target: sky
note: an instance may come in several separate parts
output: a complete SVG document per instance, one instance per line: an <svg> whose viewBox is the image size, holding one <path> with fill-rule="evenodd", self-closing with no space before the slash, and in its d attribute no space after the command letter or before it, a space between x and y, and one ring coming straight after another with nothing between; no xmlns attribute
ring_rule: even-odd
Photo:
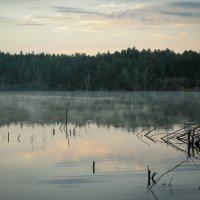
<svg viewBox="0 0 200 200"><path fill-rule="evenodd" d="M76 52L90 54L95 54L99 52L112 52L134 47L138 49L164 49L168 48L176 52L181 52L188 50L200 51L200 0L55 0L0 0L0 51L15 53L21 52L19 51L41 53L72 54Z"/></svg>

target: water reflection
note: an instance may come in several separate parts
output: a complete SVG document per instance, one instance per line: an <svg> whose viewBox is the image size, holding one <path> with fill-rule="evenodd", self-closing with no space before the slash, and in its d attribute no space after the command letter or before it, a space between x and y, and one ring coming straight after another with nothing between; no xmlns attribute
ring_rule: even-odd
<svg viewBox="0 0 200 200"><path fill-rule="evenodd" d="M87 132L85 127L77 126L69 123L67 127L67 132L60 129L61 124L56 124L41 126L22 126L18 125L2 126L0 130L4 138L0 147L1 164L0 165L0 175L6 178L7 184L13 188L17 181L19 187L23 189L27 184L36 187L44 188L49 187L47 197L52 200L52 192L54 187L68 188L67 192L72 198L79 199L74 193L73 187L84 186L88 192L92 187L102 188L105 184L108 189L111 183L115 189L118 188L117 195L114 195L115 190L110 189L109 195L113 195L113 199L121 199L120 194L125 192L127 187L127 195L137 195L146 200L145 193L142 189L147 183L147 188L149 192L147 197L150 198L150 194L156 199L166 199L170 199L170 195L175 195L177 200L181 197L176 193L179 187L189 187L190 184L197 188L198 187L199 171L197 175L199 160L194 157L187 158L182 151L175 150L161 139L166 135L166 130L151 128L141 128L134 132L129 132L119 128L110 127L109 129L105 127L99 127L95 124L90 123L87 127ZM138 136L151 145L147 145L136 137ZM180 133L176 129L180 126L175 125L173 132ZM168 131L168 139L172 140L172 134ZM7 192L1 190L3 196L9 196ZM188 194L193 197L193 189L191 189ZM98 199L93 196L88 195L88 199ZM10 142L7 141L8 131ZM15 198L20 200L17 193ZM147 165L149 166L147 178ZM193 180L188 182L191 176ZM139 188L135 192L134 187ZM0 181L1 186L5 183ZM32 190L28 191L29 196ZM20 143L18 140L20 135ZM127 197L126 199L132 199Z"/></svg>

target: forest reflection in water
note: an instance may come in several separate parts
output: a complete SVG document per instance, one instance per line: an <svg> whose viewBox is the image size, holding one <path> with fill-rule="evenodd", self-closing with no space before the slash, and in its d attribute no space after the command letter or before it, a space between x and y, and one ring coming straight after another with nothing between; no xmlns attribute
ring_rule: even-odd
<svg viewBox="0 0 200 200"><path fill-rule="evenodd" d="M108 199L180 199L197 198L199 194L200 179L199 166L199 152L196 147L189 157L187 144L181 144L171 139L164 142L161 138L180 129L185 121L197 121L199 116L199 93L138 93L64 93L5 93L0 96L0 107L1 121L0 136L1 140L0 151L1 162L0 167L0 199L33 199L37 198L56 199ZM69 100L69 108L67 130L65 126L66 108ZM185 151L186 153L172 147L170 142ZM148 168L151 172L150 178L151 184L148 185ZM154 172L156 173L152 179Z"/></svg>

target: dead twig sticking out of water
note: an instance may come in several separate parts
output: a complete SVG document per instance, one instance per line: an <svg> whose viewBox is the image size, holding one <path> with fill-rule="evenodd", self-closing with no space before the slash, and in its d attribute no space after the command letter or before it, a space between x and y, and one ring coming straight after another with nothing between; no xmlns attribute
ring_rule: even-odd
<svg viewBox="0 0 200 200"><path fill-rule="evenodd" d="M68 122L68 118L69 106L69 100L68 103L66 107L66 112L65 123L66 131L67 129Z"/></svg>
<svg viewBox="0 0 200 200"><path fill-rule="evenodd" d="M154 171L154 172L151 177L151 169L150 171L149 166L147 166L148 174L148 187L152 186L151 185L151 181L152 181L154 185L155 183L156 185L157 181L156 182L154 178L157 173Z"/></svg>
<svg viewBox="0 0 200 200"><path fill-rule="evenodd" d="M68 145L69 147L69 143L68 128L68 121L69 107L69 101L68 99L67 106L65 108L65 123L62 124L62 122L59 128L62 133L62 131L63 129L66 135L66 140L68 140ZM55 129L53 129L53 135L55 135Z"/></svg>
<svg viewBox="0 0 200 200"><path fill-rule="evenodd" d="M10 140L10 135L8 131L8 144Z"/></svg>
<svg viewBox="0 0 200 200"><path fill-rule="evenodd" d="M62 122L59 128L62 133L62 127L63 125Z"/></svg>
<svg viewBox="0 0 200 200"><path fill-rule="evenodd" d="M148 185L147 183L148 187L151 185L151 169L150 171L149 166L147 166L148 174Z"/></svg>
<svg viewBox="0 0 200 200"><path fill-rule="evenodd" d="M31 146L33 151L35 151L35 146L37 149L37 146L35 142L34 141L35 139L33 134L30 138L30 140Z"/></svg>
<svg viewBox="0 0 200 200"><path fill-rule="evenodd" d="M156 180L157 183L160 179L175 169L182 165L183 163L185 163L186 161L183 161L178 164L166 172L161 175ZM153 187L153 185L151 187ZM155 185L155 184L154 185Z"/></svg>
<svg viewBox="0 0 200 200"><path fill-rule="evenodd" d="M52 134L55 135L55 129L53 127Z"/></svg>
<svg viewBox="0 0 200 200"><path fill-rule="evenodd" d="M144 140L142 138L143 134L141 133L144 132L146 130L148 130L148 128L145 128L143 129L139 132L136 134L136 137L141 140L141 141L149 146L152 146ZM157 128L155 128L151 130L144 134L145 137L150 140L154 142L155 143L156 143L155 140L150 137L149 134Z"/></svg>
<svg viewBox="0 0 200 200"><path fill-rule="evenodd" d="M166 135L160 138L165 141L166 136L168 139L170 135L173 135L182 130L186 130L185 129L185 127L182 128L177 130L171 133L169 133ZM184 132L185 131L183 131L183 132Z"/></svg>
<svg viewBox="0 0 200 200"><path fill-rule="evenodd" d="M141 141L149 146L152 146L150 144L145 141L140 137L137 135L139 134L136 135L139 140L141 140Z"/></svg>
<svg viewBox="0 0 200 200"><path fill-rule="evenodd" d="M68 125L68 121L69 107L69 101L68 99L67 106L65 106L65 121L63 124L62 122L59 128L62 133L62 131L63 129L66 134L67 132Z"/></svg>
<svg viewBox="0 0 200 200"><path fill-rule="evenodd" d="M70 145L70 139L68 134L66 130L66 138L68 145L68 149Z"/></svg>
<svg viewBox="0 0 200 200"><path fill-rule="evenodd" d="M181 162L175 166L159 176L156 180L154 179L156 174L157 174L155 171L151 177L151 169L150 171L149 166L147 167L148 171L148 176L147 189L147 193L148 195L148 190L152 193L153 197L157 200L157 198L152 189L153 189L154 186L166 175L180 166L184 163L187 161L183 161ZM172 194L173 194L171 184L173 177L173 175L171 179L170 178L169 186ZM151 181L152 179L152 183L151 185Z"/></svg>
<svg viewBox="0 0 200 200"><path fill-rule="evenodd" d="M8 137L4 136L4 133L2 131L2 141L3 143L5 139L6 142L6 139L9 144L10 141L10 133L8 131L7 136Z"/></svg>
<svg viewBox="0 0 200 200"><path fill-rule="evenodd" d="M68 136L68 149L70 145L70 141Z"/></svg>
<svg viewBox="0 0 200 200"><path fill-rule="evenodd" d="M20 137L22 136L19 135L17 139L19 143L21 142Z"/></svg>
<svg viewBox="0 0 200 200"><path fill-rule="evenodd" d="M153 138L149 136L150 133L156 129L157 128L155 128L151 130L144 135L144 136L153 142L156 143L154 139L151 139Z"/></svg>
<svg viewBox="0 0 200 200"><path fill-rule="evenodd" d="M148 146L152 146L151 145L142 139L142 135L138 135L140 134L144 131L148 129L146 128L144 129L143 129L139 132L136 134L136 137L144 143L148 145Z"/></svg>
<svg viewBox="0 0 200 200"><path fill-rule="evenodd" d="M156 183L156 182L154 178L157 173L155 171L152 176L152 180L155 185Z"/></svg>
<svg viewBox="0 0 200 200"><path fill-rule="evenodd" d="M93 174L95 174L95 161L93 161Z"/></svg>
<svg viewBox="0 0 200 200"><path fill-rule="evenodd" d="M154 185L156 182L155 183L154 176L156 175L155 171L151 177L151 170L150 170L148 165L147 167L148 175L147 190L147 194L148 196L148 191L150 191L153 196L156 200L158 200L158 199L155 194L151 188L151 181L152 179Z"/></svg>
<svg viewBox="0 0 200 200"><path fill-rule="evenodd" d="M144 131L148 129L146 128L143 129L139 132L138 132L136 136L137 136L143 132Z"/></svg>

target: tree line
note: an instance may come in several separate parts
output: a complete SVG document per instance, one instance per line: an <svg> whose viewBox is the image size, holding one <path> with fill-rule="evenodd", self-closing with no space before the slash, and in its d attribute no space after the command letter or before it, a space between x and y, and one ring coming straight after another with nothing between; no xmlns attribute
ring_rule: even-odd
<svg viewBox="0 0 200 200"><path fill-rule="evenodd" d="M87 90L98 91L125 90L129 91L150 90L200 90L200 52L191 51L191 50L180 53L176 53L168 49L164 50L155 50L153 51L149 49L140 51L135 48L128 48L128 49L111 53L99 53L95 55L89 55L76 53L72 55L68 55L58 54L60 55L40 53L42 54L28 53L13 54L0 52L0 90Z"/></svg>

